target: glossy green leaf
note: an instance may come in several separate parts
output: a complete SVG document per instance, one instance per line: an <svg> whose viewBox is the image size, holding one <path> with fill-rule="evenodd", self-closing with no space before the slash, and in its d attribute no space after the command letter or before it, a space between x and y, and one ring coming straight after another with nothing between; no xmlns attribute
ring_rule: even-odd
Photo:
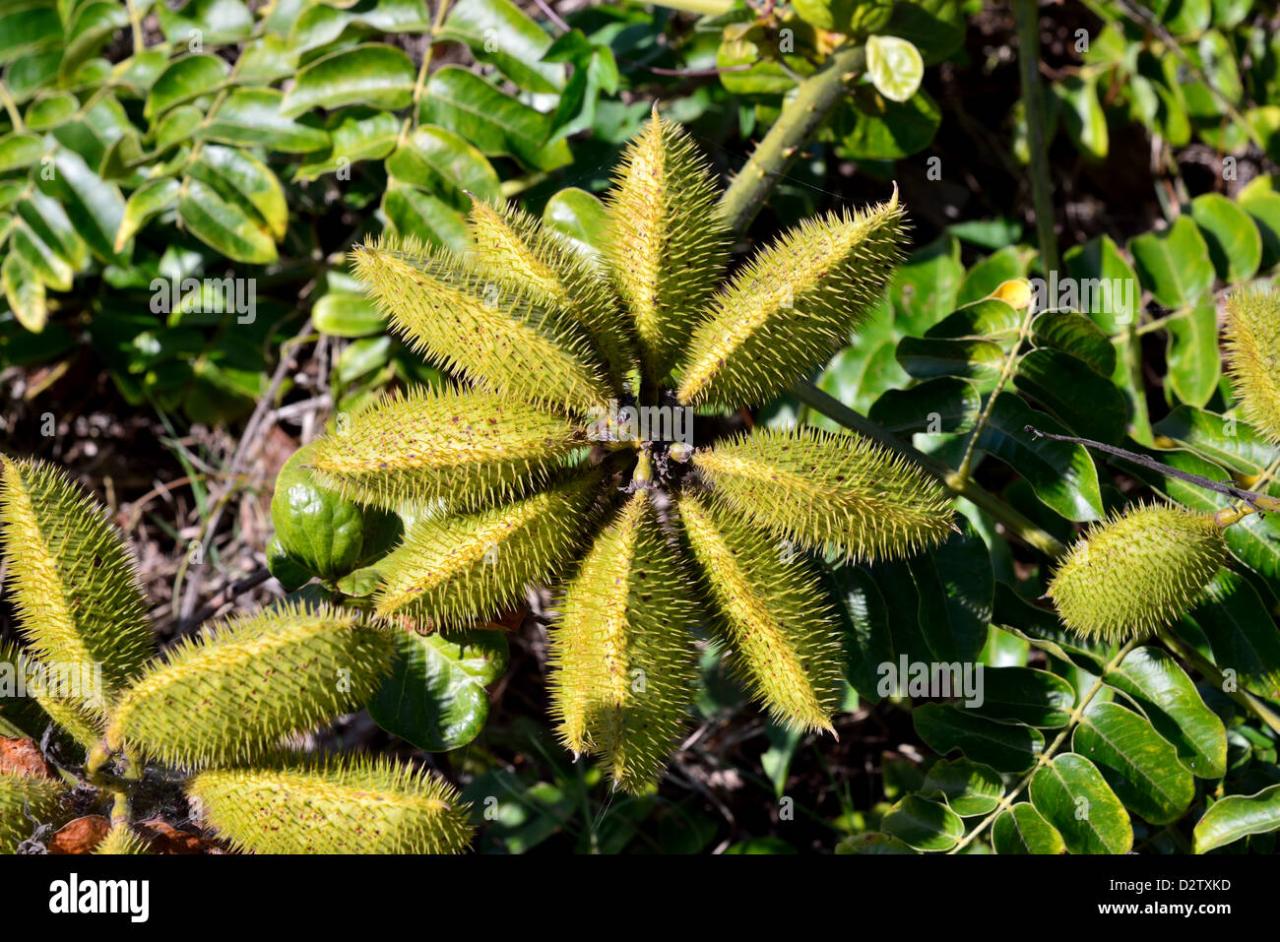
<svg viewBox="0 0 1280 942"><path fill-rule="evenodd" d="M122 251L129 241L149 220L159 214L176 206L181 190L181 184L175 177L149 180L132 193L126 203L114 244L115 251Z"/></svg>
<svg viewBox="0 0 1280 942"><path fill-rule="evenodd" d="M1139 278L1160 305L1173 310L1195 302L1212 287L1215 273L1207 245L1194 221L1189 217L1180 215L1168 229L1135 237L1129 244Z"/></svg>
<svg viewBox="0 0 1280 942"><path fill-rule="evenodd" d="M191 179L185 185L178 203L178 217L185 228L204 243L232 260L249 264L270 264L278 259L275 243L269 231L254 220L237 204L226 200L214 189L199 180Z"/></svg>
<svg viewBox="0 0 1280 942"><path fill-rule="evenodd" d="M945 377L919 383L905 390L890 390L882 395L871 408L868 416L881 427L898 435L921 433L935 434L965 432L973 427L981 410L982 398L973 384L962 379Z"/></svg>
<svg viewBox="0 0 1280 942"><path fill-rule="evenodd" d="M280 112L285 118L294 118L316 108L336 109L345 105L362 104L375 108L395 110L406 107L413 99L416 71L412 62L404 51L386 44L368 43L336 51L305 66L282 101Z"/></svg>
<svg viewBox="0 0 1280 942"><path fill-rule="evenodd" d="M202 149L199 160L187 169L189 173L237 200L257 214L265 224L267 229L277 240L283 238L288 222L288 209L282 185L270 169L247 151L222 145L209 144Z"/></svg>
<svg viewBox="0 0 1280 942"><path fill-rule="evenodd" d="M1004 281L1026 277L1029 254L1025 248L1017 246L1007 246L979 260L967 271L958 296L958 303L964 305L979 301L991 295Z"/></svg>
<svg viewBox="0 0 1280 942"><path fill-rule="evenodd" d="M144 110L145 117L154 120L173 107L198 98L216 93L229 76L230 68L224 60L211 54L197 54L174 60L155 81L151 87Z"/></svg>
<svg viewBox="0 0 1280 942"><path fill-rule="evenodd" d="M972 661L985 644L992 608L994 582L987 546L973 531L969 524L961 520L961 532L951 534L944 543L909 560L908 564L917 589L919 626L934 662L967 663Z"/></svg>
<svg viewBox="0 0 1280 942"><path fill-rule="evenodd" d="M888 811L881 822L883 832L902 841L909 846L922 851L945 851L955 846L964 832L964 824L959 816L944 804L909 794Z"/></svg>
<svg viewBox="0 0 1280 942"><path fill-rule="evenodd" d="M1262 241L1258 228L1244 209L1220 194L1206 193L1195 198L1191 205L1191 213L1203 236L1219 279L1233 284L1251 278L1258 270L1262 256Z"/></svg>
<svg viewBox="0 0 1280 942"><path fill-rule="evenodd" d="M897 160L918 152L930 144L941 124L941 109L927 91L919 90L908 101L900 103L890 100L869 86L857 86L853 91L851 106L837 116L837 127L841 135L839 142L841 154L855 160Z"/></svg>
<svg viewBox="0 0 1280 942"><path fill-rule="evenodd" d="M362 337L381 332L386 329L386 322L370 298L362 294L330 291L318 300L312 310L312 321L317 330L331 336L353 338Z"/></svg>
<svg viewBox="0 0 1280 942"><path fill-rule="evenodd" d="M1088 315L1104 332L1111 334L1136 323L1141 303L1141 286L1133 268L1110 236L1100 236L1082 245L1071 248L1064 255L1064 263L1068 274L1075 284L1089 286L1088 298L1076 297L1074 306L1080 313Z"/></svg>
<svg viewBox="0 0 1280 942"><path fill-rule="evenodd" d="M1195 795L1194 777L1179 760L1175 748L1158 733L1147 718L1116 703L1094 701L1085 712L1073 735L1073 748L1098 766L1112 788L1128 808L1153 824L1167 824L1179 819L1189 806Z"/></svg>
<svg viewBox="0 0 1280 942"><path fill-rule="evenodd" d="M202 133L205 139L223 143L262 147L285 153L312 153L326 149L330 144L329 134L321 128L299 122L282 114L283 93L273 88L248 87L236 89L230 93Z"/></svg>
<svg viewBox="0 0 1280 942"><path fill-rule="evenodd" d="M332 116L326 126L330 142L329 150L315 153L294 172L294 180L303 182L313 180L327 173L351 173L351 164L366 160L379 160L388 156L395 148L402 123L390 112L361 112L357 110L341 112Z"/></svg>
<svg viewBox="0 0 1280 942"><path fill-rule="evenodd" d="M490 709L486 687L498 679L506 670L508 647L505 635L498 631L470 630L443 635L436 633L422 636L408 631L398 637L399 656L391 674L369 705L370 714L382 728L429 752L445 751L467 745L482 731Z"/></svg>
<svg viewBox="0 0 1280 942"><path fill-rule="evenodd" d="M1075 699L1074 690L1068 682L1054 674L1044 671L1020 667L985 668L983 672L983 703L973 709L976 714L999 720L1011 721L1041 728L1055 728L1067 725L1070 711Z"/></svg>
<svg viewBox="0 0 1280 942"><path fill-rule="evenodd" d="M465 251L469 243L464 215L449 203L437 196L416 187L402 185L393 180L383 196L383 210L395 231L402 235L413 237L427 244L446 246L460 252Z"/></svg>
<svg viewBox="0 0 1280 942"><path fill-rule="evenodd" d="M561 234L580 252L587 257L594 258L599 256L605 243L608 222L605 208L602 202L592 194L577 188L566 188L554 194L544 208L542 218L543 225Z"/></svg>
<svg viewBox="0 0 1280 942"><path fill-rule="evenodd" d="M163 2L157 3L154 8L165 36L173 43L187 43L193 35L198 35L205 45L224 45L247 39L253 30L253 16L247 4L241 0L191 0L179 9L173 9Z"/></svg>
<svg viewBox="0 0 1280 942"><path fill-rule="evenodd" d="M1247 189L1239 196L1239 207L1248 213L1260 233L1261 265L1264 270L1269 270L1280 263L1280 194L1268 191L1257 191L1250 194Z"/></svg>
<svg viewBox="0 0 1280 942"><path fill-rule="evenodd" d="M54 155L52 180L41 174L39 184L42 191L59 202L74 225L77 234L99 258L105 261L115 261L114 240L123 217L125 201L118 186L111 182L103 181L85 162L80 155L61 147Z"/></svg>
<svg viewBox="0 0 1280 942"><path fill-rule="evenodd" d="M1208 587L1204 601L1186 617L1208 638L1215 663L1237 687L1271 699L1280 699L1280 634L1270 613L1255 589L1239 574L1223 569Z"/></svg>
<svg viewBox="0 0 1280 942"><path fill-rule="evenodd" d="M1096 81L1087 75L1069 75L1052 86L1061 101L1060 113L1064 127L1079 152L1094 160L1105 160L1109 150L1109 136L1105 114L1100 103Z"/></svg>
<svg viewBox="0 0 1280 942"><path fill-rule="evenodd" d="M1004 791L1002 777L996 770L988 766L962 759L937 761L929 770L921 790L926 797L942 797L954 812L963 818L988 814L996 808Z"/></svg>
<svg viewBox="0 0 1280 942"><path fill-rule="evenodd" d="M1280 829L1280 784L1275 784L1251 795L1229 795L1215 802L1197 823L1194 830L1194 851L1199 855L1233 843L1250 835L1270 833Z"/></svg>
<svg viewBox="0 0 1280 942"><path fill-rule="evenodd" d="M37 162L44 153L44 140L38 135L24 132L7 134L0 138L0 173L7 172L28 167Z"/></svg>
<svg viewBox="0 0 1280 942"><path fill-rule="evenodd" d="M449 10L441 38L466 43L478 61L491 64L522 89L537 93L557 93L564 87L564 65L541 61L552 43L551 37L545 32L511 0L461 0Z"/></svg>
<svg viewBox="0 0 1280 942"><path fill-rule="evenodd" d="M48 314L44 285L24 259L15 252L7 253L0 267L0 281L6 301L20 324L29 331L37 333L43 330Z"/></svg>
<svg viewBox="0 0 1280 942"><path fill-rule="evenodd" d="M1036 772L1030 784L1031 802L1045 820L1059 832L1069 852L1073 854L1124 854L1132 850L1133 832L1129 817L1122 804L1101 773L1089 760L1077 754L1060 754Z"/></svg>
<svg viewBox="0 0 1280 942"><path fill-rule="evenodd" d="M1044 348L1031 351L1020 358L1013 382L1017 389L1049 410L1076 435L1111 443L1118 443L1124 436L1128 426L1130 405L1126 395L1082 360L1057 350Z"/></svg>
<svg viewBox="0 0 1280 942"><path fill-rule="evenodd" d="M867 39L865 47L867 73L876 89L889 100L900 103L908 101L918 90L924 74L924 64L920 52L909 40L894 36L874 35Z"/></svg>
<svg viewBox="0 0 1280 942"><path fill-rule="evenodd" d="M1110 378L1116 370L1116 354L1114 345L1100 327L1086 314L1069 312L1049 312L1036 316L1032 326L1032 337L1037 346L1061 351L1082 361L1100 376Z"/></svg>
<svg viewBox="0 0 1280 942"><path fill-rule="evenodd" d="M1061 834L1029 802L1020 802L1010 807L999 816L992 826L992 843L997 854L1010 855L1058 855L1066 853L1067 848Z"/></svg>
<svg viewBox="0 0 1280 942"><path fill-rule="evenodd" d="M1029 727L992 721L963 708L926 702L911 711L916 731L930 748L944 756L957 748L970 760L988 765L1001 772L1015 773L1028 770L1043 750L1046 741L1039 731Z"/></svg>
<svg viewBox="0 0 1280 942"><path fill-rule="evenodd" d="M426 125L418 128L391 154L386 163L388 174L400 182L413 185L447 199L454 208L464 211L469 210L472 196L490 204L501 199L501 186L497 173L482 153L457 135L443 128Z"/></svg>
<svg viewBox="0 0 1280 942"><path fill-rule="evenodd" d="M1225 776L1227 768L1227 736L1222 720L1204 702L1192 681L1174 658L1161 649L1153 647L1141 647L1129 653L1121 664L1107 676L1108 683L1129 696L1139 707L1159 733L1174 746L1182 762L1198 777L1214 779Z"/></svg>

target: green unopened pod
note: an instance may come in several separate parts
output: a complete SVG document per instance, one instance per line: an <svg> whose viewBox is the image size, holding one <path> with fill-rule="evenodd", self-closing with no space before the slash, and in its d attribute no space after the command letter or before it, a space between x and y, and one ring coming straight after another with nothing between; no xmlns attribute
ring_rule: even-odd
<svg viewBox="0 0 1280 942"><path fill-rule="evenodd" d="M64 790L58 782L45 778L0 771L0 854L14 854L19 844L31 836L39 823L50 823L59 806Z"/></svg>
<svg viewBox="0 0 1280 942"><path fill-rule="evenodd" d="M107 740L112 749L128 747L173 766L195 768L250 760L276 747L283 736L307 731L365 704L390 668L394 652L389 632L361 625L354 613L329 608L287 605L255 616L223 623L202 640L184 640L122 696L108 723Z"/></svg>
<svg viewBox="0 0 1280 942"><path fill-rule="evenodd" d="M1118 643L1150 634L1177 619L1197 602L1227 556L1220 526L1212 516L1169 505L1134 507L1093 528L1073 546L1053 577L1048 592L1066 626L1090 640Z"/></svg>
<svg viewBox="0 0 1280 942"><path fill-rule="evenodd" d="M460 801L457 790L436 775L382 759L346 758L291 767L205 771L189 781L187 790L208 823L238 851L268 854L457 854L468 846L473 832L468 820L468 806Z"/></svg>

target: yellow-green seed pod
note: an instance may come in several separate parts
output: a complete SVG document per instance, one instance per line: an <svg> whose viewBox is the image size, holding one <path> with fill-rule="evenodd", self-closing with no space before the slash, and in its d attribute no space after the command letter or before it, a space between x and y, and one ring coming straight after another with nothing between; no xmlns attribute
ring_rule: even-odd
<svg viewBox="0 0 1280 942"><path fill-rule="evenodd" d="M1226 347L1231 376L1246 420L1273 442L1280 442L1280 294L1273 289L1241 288L1232 292L1226 303Z"/></svg>
<svg viewBox="0 0 1280 942"><path fill-rule="evenodd" d="M489 506L535 490L546 482L548 472L585 443L585 435L560 416L491 392L419 389L406 395L386 397L357 414L348 425L316 443L311 463L323 483L352 500L396 511L404 503L423 504L446 502L456 510Z"/></svg>
<svg viewBox="0 0 1280 942"><path fill-rule="evenodd" d="M65 789L56 781L38 777L0 771L0 854L15 854L19 844L33 835L39 824L51 823L59 808Z"/></svg>
<svg viewBox="0 0 1280 942"><path fill-rule="evenodd" d="M663 380L687 342L695 314L710 300L727 263L728 233L716 204L717 190L711 171L682 126L659 117L656 113L626 150L606 202L610 229L606 247L606 261L618 291L634 321L647 373L653 381Z"/></svg>
<svg viewBox="0 0 1280 942"><path fill-rule="evenodd" d="M797 730L833 730L832 719L842 688L842 658L839 637L817 581L784 541L772 540L724 514L722 510L687 493L679 500L679 515L708 592L720 616L725 639L737 655L735 665L754 695L780 723Z"/></svg>
<svg viewBox="0 0 1280 942"><path fill-rule="evenodd" d="M616 295L608 281L554 230L544 228L536 218L513 206L494 207L476 200L469 217L469 231L473 247L466 260L477 273L512 289L523 290L545 308L565 311L590 337L617 391L638 392L639 375L634 342Z"/></svg>
<svg viewBox="0 0 1280 942"><path fill-rule="evenodd" d="M1052 579L1048 592L1066 626L1087 639L1118 643L1148 635L1169 624L1195 605L1228 555L1221 530L1214 517L1171 505L1136 506L1094 527L1071 547Z"/></svg>
<svg viewBox="0 0 1280 942"><path fill-rule="evenodd" d="M145 855L150 852L148 844L128 824L118 823L112 826L105 837L92 852L96 855L111 855L116 856Z"/></svg>
<svg viewBox="0 0 1280 942"><path fill-rule="evenodd" d="M697 607L688 590L688 578L664 538L645 490L636 492L609 526L600 534L565 594L560 616L550 631L551 694L560 738L574 753L592 752L602 755L615 784L628 792L639 793L656 780L679 739L691 703L695 675L695 649L688 628L697 619Z"/></svg>
<svg viewBox="0 0 1280 942"><path fill-rule="evenodd" d="M680 400L684 403L732 408L765 401L793 384L841 348L883 290L900 255L905 238L903 214L895 193L891 200L862 213L839 212L803 222L751 260L717 299L709 315L698 326L678 368Z"/></svg>
<svg viewBox="0 0 1280 942"><path fill-rule="evenodd" d="M939 544L954 527L949 497L941 486L918 467L864 438L809 429L778 431L760 430L695 454L694 463L725 507L746 521L813 550L832 550L847 558L868 561L904 557Z"/></svg>
<svg viewBox="0 0 1280 942"><path fill-rule="evenodd" d="M205 771L188 782L187 794L197 802L206 820L239 852L270 854L434 854L459 853L469 845L472 835L467 806L452 786L435 775L381 759L345 758L284 768Z"/></svg>
<svg viewBox="0 0 1280 942"><path fill-rule="evenodd" d="M442 630L464 627L482 617L495 615L518 604L528 583L543 583L555 577L579 550L593 517L592 507L600 487L600 473L590 473L521 500L470 514L433 517L413 523L402 544L377 565L385 581L376 599L376 612L383 617L408 616Z"/></svg>
<svg viewBox="0 0 1280 942"><path fill-rule="evenodd" d="M352 256L355 274L370 287L375 302L419 353L483 387L533 403L584 413L606 406L610 396L604 373L592 362L595 358L585 333L563 312L537 304L535 296L473 271L463 259L440 250L385 240L356 248Z"/></svg>
<svg viewBox="0 0 1280 942"><path fill-rule="evenodd" d="M129 748L177 767L196 768L251 760L270 751L287 735L309 731L340 715L358 709L373 694L394 660L391 633L359 624L357 615L349 611L286 605L254 616L226 621L199 640L185 639L122 696L111 717L106 738L111 749Z"/></svg>
<svg viewBox="0 0 1280 942"><path fill-rule="evenodd" d="M108 521L102 508L61 470L40 461L4 459L0 501L0 525L5 547L4 557L21 633L36 660L61 671L75 670L82 678L101 678L101 691L96 680L82 684L79 696L92 711L100 711L118 689L136 675L155 647L147 621L147 609L128 549L118 531Z"/></svg>

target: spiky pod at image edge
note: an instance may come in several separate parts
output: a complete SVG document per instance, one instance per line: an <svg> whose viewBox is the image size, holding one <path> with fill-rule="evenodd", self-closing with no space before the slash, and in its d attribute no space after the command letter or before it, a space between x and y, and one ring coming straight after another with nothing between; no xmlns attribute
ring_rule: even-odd
<svg viewBox="0 0 1280 942"><path fill-rule="evenodd" d="M96 855L121 856L146 855L150 852L148 843L128 824L118 823L112 826L105 837L92 852Z"/></svg>
<svg viewBox="0 0 1280 942"><path fill-rule="evenodd" d="M239 852L267 854L453 854L465 850L473 836L467 808L452 785L433 774L379 758L346 757L272 768L206 771L194 777L186 787L208 823Z"/></svg>
<svg viewBox="0 0 1280 942"><path fill-rule="evenodd" d="M1172 505L1141 505L1129 508L1094 526L1073 545L1055 572L1047 592L1066 626L1087 639L1119 643L1153 634L1193 607L1228 556L1221 529L1213 516Z"/></svg>
<svg viewBox="0 0 1280 942"><path fill-rule="evenodd" d="M19 844L33 835L38 823L53 823L66 791L59 783L48 779L0 771L0 854L14 854Z"/></svg>
<svg viewBox="0 0 1280 942"><path fill-rule="evenodd" d="M1280 443L1280 294L1273 288L1239 288L1231 293L1226 304L1225 344L1230 374L1246 420L1274 443Z"/></svg>
<svg viewBox="0 0 1280 942"><path fill-rule="evenodd" d="M657 779L677 744L692 701L696 669L695 649L689 627L698 621L699 609L688 589L690 579L663 535L647 492L639 489L598 537L564 595L560 615L550 630L550 682L553 713L561 741L575 753L592 752L602 756L615 785L632 794L644 791Z"/></svg>
<svg viewBox="0 0 1280 942"><path fill-rule="evenodd" d="M716 506L685 492L678 501L679 516L708 595L715 603L721 634L735 655L732 663L753 694L779 723L801 731L833 731L832 716L838 705L843 682L843 662L839 636L816 577L786 545L732 519Z"/></svg>
<svg viewBox="0 0 1280 942"><path fill-rule="evenodd" d="M139 670L155 649L147 618L147 608L129 551L120 533L110 524L102 507L61 470L44 462L4 458L0 496L0 534L4 542L4 559L20 631L35 658L51 668L101 674L103 690L83 692L85 705L98 712Z"/></svg>
<svg viewBox="0 0 1280 942"><path fill-rule="evenodd" d="M469 514L438 516L415 522L398 548L377 565L385 580L375 600L377 614L385 618L410 617L424 626L445 630L465 627L480 618L494 616L518 603L528 583L544 584L558 576L579 552L596 515L592 510L600 491L601 473L587 472L547 490L507 504Z"/></svg>
<svg viewBox="0 0 1280 942"><path fill-rule="evenodd" d="M111 715L106 742L114 751L127 747L181 769L250 761L272 750L287 735L309 731L364 704L390 669L395 652L390 632L360 624L356 613L336 609L283 605L278 608L217 624L200 639L184 639L124 694Z"/></svg>
<svg viewBox="0 0 1280 942"><path fill-rule="evenodd" d="M694 465L713 488L714 498L735 516L774 535L815 551L831 551L847 559L870 561L902 558L939 545L955 527L948 492L916 465L861 437L809 429L782 431L759 429L694 454Z"/></svg>

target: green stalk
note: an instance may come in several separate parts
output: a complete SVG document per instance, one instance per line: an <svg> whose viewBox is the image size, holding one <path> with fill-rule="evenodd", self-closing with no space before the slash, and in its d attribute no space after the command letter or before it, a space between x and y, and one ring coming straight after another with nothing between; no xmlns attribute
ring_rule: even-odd
<svg viewBox="0 0 1280 942"><path fill-rule="evenodd" d="M798 85L794 97L786 102L779 117L734 179L720 201L721 210L732 231L740 233L746 229L764 204L772 190L796 156L846 92L846 85L863 70L865 62L864 45L843 46L832 54L821 69Z"/></svg>
<svg viewBox="0 0 1280 942"><path fill-rule="evenodd" d="M1053 222L1053 202L1047 155L1048 143L1043 93L1038 71L1040 61L1037 0L1013 0L1017 24L1021 93L1027 125L1033 205L1043 270L1047 273L1058 268L1059 260Z"/></svg>

